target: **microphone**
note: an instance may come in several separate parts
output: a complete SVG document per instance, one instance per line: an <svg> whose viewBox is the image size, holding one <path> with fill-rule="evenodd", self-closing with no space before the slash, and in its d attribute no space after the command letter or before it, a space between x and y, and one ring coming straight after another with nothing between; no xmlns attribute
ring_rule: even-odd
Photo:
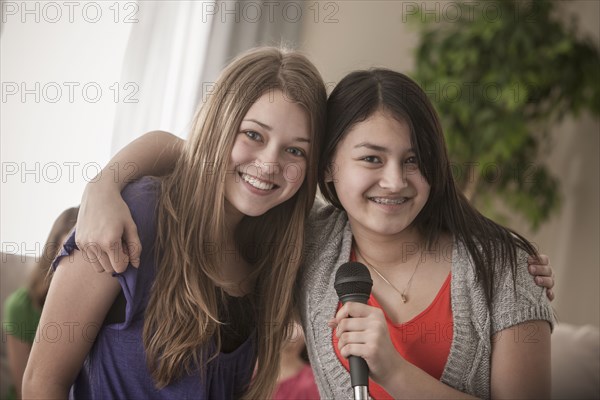
<svg viewBox="0 0 600 400"><path fill-rule="evenodd" d="M368 269L364 264L357 262L347 262L339 267L335 277L334 287L341 303L344 304L350 301L366 304L369 299L373 282ZM351 384L353 388L355 400L365 400L369 399L368 388L368 381L369 369L367 363L363 358L356 356L350 356L349 360L351 380Z"/></svg>

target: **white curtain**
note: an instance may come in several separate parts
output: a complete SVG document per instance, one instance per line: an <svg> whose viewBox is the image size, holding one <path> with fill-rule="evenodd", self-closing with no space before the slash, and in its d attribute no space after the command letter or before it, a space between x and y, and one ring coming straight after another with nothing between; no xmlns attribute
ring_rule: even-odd
<svg viewBox="0 0 600 400"><path fill-rule="evenodd" d="M220 1L215 4L221 8L216 10L212 23L208 52L210 56L205 67L202 78L204 82L213 82L226 64L239 53L256 46L283 46L293 48L298 48L303 21L307 16L304 1L288 0L286 1ZM237 21L233 19L239 16Z"/></svg>
<svg viewBox="0 0 600 400"><path fill-rule="evenodd" d="M199 1L139 1L138 23L133 26L126 53L120 87L130 98L121 100L117 107L111 150L113 154L132 140L148 131L159 129L169 131L183 138L187 137L192 118L196 109L203 99L203 90L208 90L224 66L240 52L259 45L284 45L292 48L297 47L303 18L295 18L304 12L304 2L292 1L219 1L215 2Z"/></svg>
<svg viewBox="0 0 600 400"><path fill-rule="evenodd" d="M187 136L187 130L195 109L198 89L206 54L211 23L212 19L210 15L203 15L202 2L178 1L173 2L159 1L139 1L138 5L137 22L132 29L125 57L120 85L123 94L117 107L111 150L113 154L133 139L148 131L157 129L166 130L183 137Z"/></svg>

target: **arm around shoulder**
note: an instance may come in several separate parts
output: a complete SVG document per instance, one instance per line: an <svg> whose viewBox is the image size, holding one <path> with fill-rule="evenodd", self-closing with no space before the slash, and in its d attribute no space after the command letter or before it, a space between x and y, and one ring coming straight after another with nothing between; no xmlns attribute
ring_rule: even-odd
<svg viewBox="0 0 600 400"><path fill-rule="evenodd" d="M170 133L163 131L152 131L145 134L128 144L113 157L102 171L101 175L88 184L88 188L99 182L111 185L116 185L119 189L123 189L126 184L147 175L162 176L172 171L182 151L184 140Z"/></svg>
<svg viewBox="0 0 600 400"><path fill-rule="evenodd" d="M90 265L98 272L124 272L130 261L135 266L139 266L139 259L141 252L141 244L136 227L128 208L121 198L120 192L128 183L147 175L162 176L173 169L181 153L184 141L169 133L162 131L152 131L133 141L115 155L97 177L87 184L83 194L77 223L76 240L80 247L91 253L90 257L97 261Z"/></svg>

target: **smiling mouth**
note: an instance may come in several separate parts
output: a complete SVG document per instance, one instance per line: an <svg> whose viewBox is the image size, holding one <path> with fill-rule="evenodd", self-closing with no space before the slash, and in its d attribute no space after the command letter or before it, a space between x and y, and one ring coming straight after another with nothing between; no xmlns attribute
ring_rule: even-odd
<svg viewBox="0 0 600 400"><path fill-rule="evenodd" d="M405 197L394 199L385 198L377 197L369 197L368 199L378 204L387 205L399 205L404 203L409 200L409 199Z"/></svg>
<svg viewBox="0 0 600 400"><path fill-rule="evenodd" d="M241 173L239 173L240 177L247 183L253 187L257 189L266 191L274 189L279 187L278 185L268 182L259 179L253 176L247 174Z"/></svg>

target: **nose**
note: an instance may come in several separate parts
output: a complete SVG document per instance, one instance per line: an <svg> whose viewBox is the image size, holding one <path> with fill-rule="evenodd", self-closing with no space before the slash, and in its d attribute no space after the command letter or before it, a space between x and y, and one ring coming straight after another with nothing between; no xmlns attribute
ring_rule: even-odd
<svg viewBox="0 0 600 400"><path fill-rule="evenodd" d="M273 178L274 175L281 173L281 166L279 160L279 150L274 146L263 149L257 156L256 164L260 169L261 175Z"/></svg>
<svg viewBox="0 0 600 400"><path fill-rule="evenodd" d="M408 171L401 165L394 163L388 163L385 168L383 168L381 177L379 182L379 186L384 189L392 193L396 193L403 189L408 185L407 181L407 177Z"/></svg>

